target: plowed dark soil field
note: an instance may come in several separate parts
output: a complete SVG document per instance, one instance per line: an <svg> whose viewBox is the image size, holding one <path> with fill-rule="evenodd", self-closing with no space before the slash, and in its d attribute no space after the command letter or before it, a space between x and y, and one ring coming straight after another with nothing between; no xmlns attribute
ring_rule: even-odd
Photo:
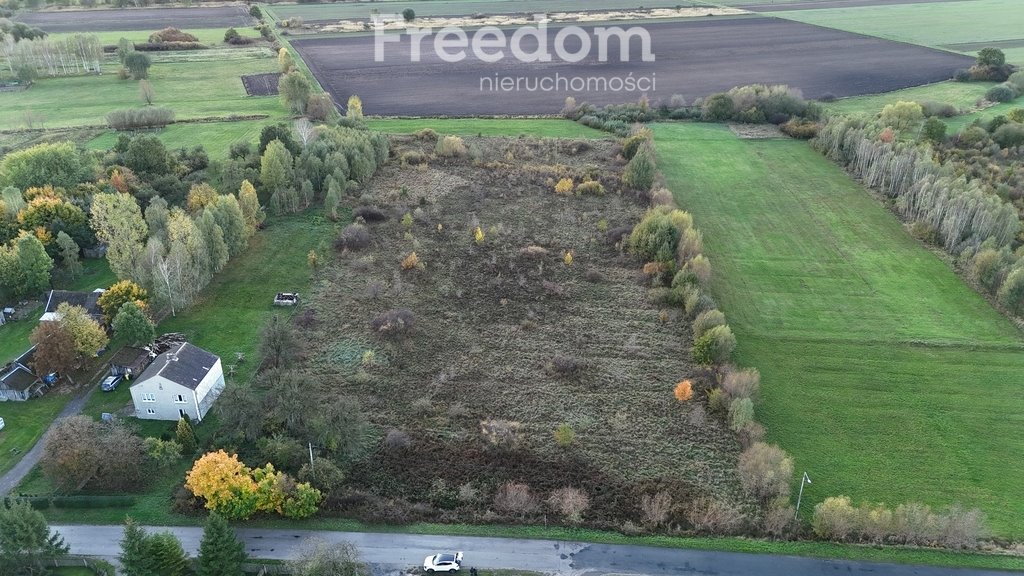
<svg viewBox="0 0 1024 576"><path fill-rule="evenodd" d="M61 11L49 12L28 12L18 15L16 20L41 29L49 33L151 30L155 31L168 27L174 27L182 29L227 27L248 25L251 20L245 6L224 6L223 7L197 8L123 9Z"/></svg>
<svg viewBox="0 0 1024 576"><path fill-rule="evenodd" d="M597 42L591 34L591 50L581 62L569 63L554 57L551 62L524 64L513 59L507 47L501 60L492 64L476 59L470 49L462 62L447 63L434 54L432 35L421 41L421 62L411 62L409 36L384 46L383 61L375 61L375 37L369 36L297 40L293 43L319 80L340 102L357 93L363 100L366 113L384 115L449 115L556 114L567 96L599 105L637 100L643 91L581 90L565 89L564 81L550 91L528 90L544 78L616 79L646 78L655 82L647 93L653 103L681 93L688 101L740 85L756 83L785 84L803 89L805 96L815 98L828 93L843 96L877 93L949 79L957 68L968 67L974 59L950 53L773 18L720 19L646 24L656 61L644 63L635 52L627 63L620 60L617 41L610 41L608 62L598 62ZM509 78L522 89L509 91L494 89ZM556 27L548 30L548 49L554 54ZM570 37L565 46L569 52L579 50L580 40ZM527 37L521 46L529 53L537 47ZM633 39L632 46L639 53L640 41Z"/></svg>

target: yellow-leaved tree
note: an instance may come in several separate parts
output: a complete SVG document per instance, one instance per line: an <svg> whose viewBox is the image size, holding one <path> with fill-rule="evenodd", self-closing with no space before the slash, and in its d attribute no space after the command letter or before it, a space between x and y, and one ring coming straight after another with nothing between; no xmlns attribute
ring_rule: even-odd
<svg viewBox="0 0 1024 576"><path fill-rule="evenodd" d="M269 463L262 467L251 469L238 460L237 455L229 455L222 450L205 454L193 466L186 476L185 486L196 496L205 499L205 506L230 519L246 519L259 512L276 513L292 518L303 518L314 514L322 498L322 493L307 483L296 483L290 476L277 470Z"/></svg>
<svg viewBox="0 0 1024 576"><path fill-rule="evenodd" d="M242 463L236 455L229 455L223 449L203 455L195 462L192 468L186 475L185 485L195 496L203 498L207 509L213 510L230 519L246 519L257 511L257 485L252 476L251 470Z"/></svg>

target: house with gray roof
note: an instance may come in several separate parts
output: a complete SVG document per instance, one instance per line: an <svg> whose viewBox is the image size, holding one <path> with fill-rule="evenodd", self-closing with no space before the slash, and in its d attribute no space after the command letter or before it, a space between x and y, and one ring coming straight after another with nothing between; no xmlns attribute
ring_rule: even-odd
<svg viewBox="0 0 1024 576"><path fill-rule="evenodd" d="M19 401L24 401L34 396L41 396L49 386L34 373L34 357L35 347L33 347L17 358L0 369L0 401L8 400Z"/></svg>
<svg viewBox="0 0 1024 576"><path fill-rule="evenodd" d="M58 306L63 303L84 308L91 317L102 325L105 323L103 312L98 303L98 299L106 291L103 289L97 289L91 292L68 291L62 290L51 290L48 296L44 311L40 321L56 321L61 319L57 311Z"/></svg>
<svg viewBox="0 0 1024 576"><path fill-rule="evenodd" d="M175 421L185 415L197 423L203 419L224 388L225 383L221 360L218 356L186 342L180 342L172 345L165 351L156 356L149 365L136 379L130 388L136 416L141 419L168 420Z"/></svg>

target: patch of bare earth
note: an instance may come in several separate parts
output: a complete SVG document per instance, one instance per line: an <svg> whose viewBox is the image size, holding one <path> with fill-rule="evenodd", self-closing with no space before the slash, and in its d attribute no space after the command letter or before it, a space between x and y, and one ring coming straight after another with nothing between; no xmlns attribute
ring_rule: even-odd
<svg viewBox="0 0 1024 576"><path fill-rule="evenodd" d="M316 322L303 334L307 377L359 398L376 428L390 437L348 472L354 492L327 503L327 509L394 521L427 518L446 521L542 521L543 506L523 515L500 512L492 502L497 486L510 481L526 483L539 498L567 485L586 491L591 501L584 518L588 525L617 528L626 520L639 522L641 495L667 489L681 510L694 499L706 495L741 501L735 470L739 444L717 419L701 417L704 392L711 383L688 359L689 322L675 311L659 310L648 297L638 262L606 239L606 230L632 226L644 213L645 203L622 190L614 142L468 138L468 156L454 159L433 156L434 140L399 136L392 141L395 157L363 192L358 204L380 208L388 220L368 226L372 241L367 249L339 253L319 274L311 305ZM381 337L370 328L374 319L391 310L408 310L413 328L402 338ZM553 184L563 177L599 179L608 192L602 196L556 195ZM484 420L512 421L519 430L508 446L495 446L481 433ZM682 405L673 398L673 387L683 378L695 379L698 399ZM574 430L576 440L564 447L553 436L560 423ZM420 264L405 271L400 264L414 252Z"/></svg>

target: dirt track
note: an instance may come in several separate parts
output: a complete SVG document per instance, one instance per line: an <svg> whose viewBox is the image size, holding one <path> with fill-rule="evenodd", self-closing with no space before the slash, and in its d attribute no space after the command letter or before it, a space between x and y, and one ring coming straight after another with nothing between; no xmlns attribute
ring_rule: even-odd
<svg viewBox="0 0 1024 576"><path fill-rule="evenodd" d="M596 41L590 55L581 62L517 63L509 56L494 64L470 58L458 63L444 63L434 54L431 36L422 41L422 62L410 62L408 37L386 45L384 62L375 62L373 36L298 40L293 43L322 84L342 103L352 94L361 95L367 114L394 115L449 115L556 114L567 96L599 104L635 101L641 91L495 91L485 84L498 77L627 77L655 77L657 85L647 94L653 102L680 93L689 101L736 86L754 83L780 83L801 88L809 98L829 93L846 96L881 92L948 79L957 68L969 66L973 59L939 51L774 18L750 18L647 24L656 62L619 62L617 56L604 63L596 61ZM550 47L557 29L549 29ZM609 53L618 55L617 45L613 42Z"/></svg>
<svg viewBox="0 0 1024 576"><path fill-rule="evenodd" d="M167 27L174 27L183 29L194 28L211 28L249 25L250 19L247 10L244 6L226 6L225 7L199 8L121 9L59 11L47 12L27 12L17 15L16 20L40 28L49 33L151 30L155 31Z"/></svg>

